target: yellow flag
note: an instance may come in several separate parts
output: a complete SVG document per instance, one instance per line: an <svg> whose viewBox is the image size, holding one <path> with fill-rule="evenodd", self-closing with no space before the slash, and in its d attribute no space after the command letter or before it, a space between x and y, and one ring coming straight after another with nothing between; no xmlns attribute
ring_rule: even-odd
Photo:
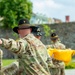
<svg viewBox="0 0 75 75"><path fill-rule="evenodd" d="M63 61L66 63L70 62L72 58L72 57L75 53L75 50L67 49L62 50L60 49L53 49L49 48L48 51L49 55L53 57L53 58L58 60Z"/></svg>

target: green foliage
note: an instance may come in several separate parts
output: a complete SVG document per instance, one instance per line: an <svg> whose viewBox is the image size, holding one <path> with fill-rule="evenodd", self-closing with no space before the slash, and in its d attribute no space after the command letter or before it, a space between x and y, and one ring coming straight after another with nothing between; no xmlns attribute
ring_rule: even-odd
<svg viewBox="0 0 75 75"><path fill-rule="evenodd" d="M5 29L6 28L12 28L17 25L17 24L19 20L19 19L24 18L30 19L32 14L32 2L31 4L30 0L1 0L0 3L0 8L1 12L0 10L0 16L4 18L2 22Z"/></svg>
<svg viewBox="0 0 75 75"><path fill-rule="evenodd" d="M67 69L75 69L75 62L73 60L64 67Z"/></svg>
<svg viewBox="0 0 75 75"><path fill-rule="evenodd" d="M43 25L45 24L42 25L45 33L45 36L49 36L50 34L50 30L51 30L49 26L47 25Z"/></svg>
<svg viewBox="0 0 75 75"><path fill-rule="evenodd" d="M50 36L50 33L55 31L55 29L51 29L50 26L44 24L42 25L45 33L45 36Z"/></svg>

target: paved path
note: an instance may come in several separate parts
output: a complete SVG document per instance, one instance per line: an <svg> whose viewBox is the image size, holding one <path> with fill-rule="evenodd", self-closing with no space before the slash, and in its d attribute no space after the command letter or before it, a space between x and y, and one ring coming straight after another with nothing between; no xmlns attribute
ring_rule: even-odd
<svg viewBox="0 0 75 75"><path fill-rule="evenodd" d="M75 69L68 69L66 70L65 71L65 75L75 75Z"/></svg>

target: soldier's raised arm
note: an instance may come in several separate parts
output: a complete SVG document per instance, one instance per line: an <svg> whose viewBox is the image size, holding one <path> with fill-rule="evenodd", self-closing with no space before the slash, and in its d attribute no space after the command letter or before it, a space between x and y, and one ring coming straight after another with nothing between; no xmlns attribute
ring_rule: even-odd
<svg viewBox="0 0 75 75"><path fill-rule="evenodd" d="M21 39L17 41L16 41L12 39L6 39L2 38L1 40L0 38L0 44L5 48L8 50L13 51L11 52L16 53L23 52L24 51L27 44L27 41L26 41L22 39Z"/></svg>

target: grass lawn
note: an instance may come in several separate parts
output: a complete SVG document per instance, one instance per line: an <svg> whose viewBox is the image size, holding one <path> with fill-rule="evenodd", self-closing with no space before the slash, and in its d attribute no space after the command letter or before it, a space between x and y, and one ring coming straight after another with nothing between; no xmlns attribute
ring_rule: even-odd
<svg viewBox="0 0 75 75"><path fill-rule="evenodd" d="M3 62L3 66L6 66L10 64L16 60L17 59L3 59L2 62ZM75 60L74 58L73 60L66 65L65 68L68 69L75 69L75 61L72 61L74 60Z"/></svg>
<svg viewBox="0 0 75 75"><path fill-rule="evenodd" d="M16 60L14 59L2 59L3 65L4 66L6 66L10 64Z"/></svg>
<svg viewBox="0 0 75 75"><path fill-rule="evenodd" d="M67 69L75 69L75 60L74 62L75 58L73 59L71 59L73 60L69 62L65 67Z"/></svg>

